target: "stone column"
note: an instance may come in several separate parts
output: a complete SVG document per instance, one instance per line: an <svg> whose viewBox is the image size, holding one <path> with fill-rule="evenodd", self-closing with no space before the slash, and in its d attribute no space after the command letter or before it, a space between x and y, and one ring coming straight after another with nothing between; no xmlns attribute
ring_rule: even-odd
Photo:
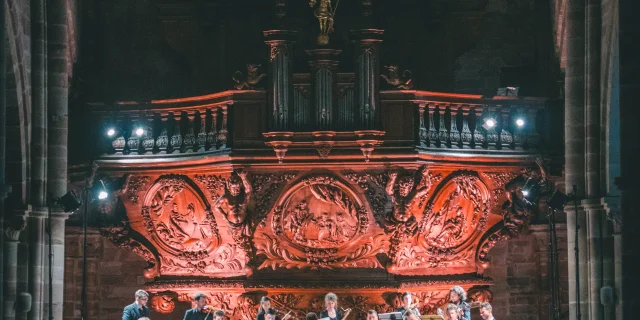
<svg viewBox="0 0 640 320"><path fill-rule="evenodd" d="M371 130L380 129L380 124L379 81L380 77L379 62L379 46L382 41L383 30L371 29L351 30L353 37L355 61L355 113L358 117L359 121L357 122L359 130Z"/></svg>
<svg viewBox="0 0 640 320"><path fill-rule="evenodd" d="M640 247L638 243L638 230L640 230L640 187L638 183L640 179L640 167L637 162L637 156L640 152L640 145L638 141L638 123L640 123L640 111L637 106L637 96L640 91L640 62L637 57L637 44L640 37L640 21L637 15L640 10L640 2L632 0L619 0L619 18L620 100L620 132L621 142L620 146L621 174L618 184L621 191L621 214L622 244L621 248L622 264L621 268L622 284L622 319L633 319L638 318L638 307L637 298L640 285L640 274L637 262L640 255Z"/></svg>
<svg viewBox="0 0 640 320"><path fill-rule="evenodd" d="M335 58L343 51L335 49L314 49L305 51L313 59L309 61L311 72L311 93L312 117L315 131L325 131L334 129L334 120L337 116L337 85L338 77L337 72L338 60Z"/></svg>
<svg viewBox="0 0 640 320"><path fill-rule="evenodd" d="M3 320L14 320L16 315L15 304L17 296L18 266L18 248L20 232L26 227L26 216L22 215L14 215L6 221L3 231L4 233L3 237L5 238L4 247L3 263L4 269L3 290L4 295L3 304Z"/></svg>
<svg viewBox="0 0 640 320"><path fill-rule="evenodd" d="M5 219L4 210L6 197L10 191L9 187L5 185L6 181L6 94L6 37L3 30L0 39L0 208L3 214L0 214L0 231L4 232L5 224ZM3 285L0 285L0 315L4 315L4 267L0 267L0 281L3 281ZM0 235L0 261L4 262L4 244L5 239L4 235ZM5 15L5 8L4 3L0 7L0 25L6 26Z"/></svg>
<svg viewBox="0 0 640 320"><path fill-rule="evenodd" d="M601 153L600 146L601 133L600 122L600 92L601 88L600 81L600 65L601 19L600 0L587 0L586 15L586 72L585 76L586 80L586 167L586 191L585 193L587 198L601 198L601 187L600 180L601 171L600 164Z"/></svg>
<svg viewBox="0 0 640 320"><path fill-rule="evenodd" d="M53 262L53 283L52 287L53 295L53 311L54 319L63 319L64 278L65 244L65 222L68 217L68 213L57 211L53 211L51 217L52 244ZM49 295L48 290L45 290L43 296L44 306L42 314L42 319L49 319ZM47 286L49 285L48 276L44 282ZM48 245L45 251L48 257L49 252ZM48 263L46 265L48 269Z"/></svg>
<svg viewBox="0 0 640 320"><path fill-rule="evenodd" d="M29 319L36 320L42 320L43 293L44 267L44 245L45 233L44 226L47 213L47 208L35 208L35 210L31 210L28 218L29 232L29 291L32 297L32 306L29 315Z"/></svg>
<svg viewBox="0 0 640 320"><path fill-rule="evenodd" d="M585 195L585 121L584 90L585 48L584 39L585 28L584 24L585 12L585 0L569 0L567 6L566 31L566 53L565 88L565 175L566 193L572 192L572 186L577 185L579 195Z"/></svg>
<svg viewBox="0 0 640 320"><path fill-rule="evenodd" d="M267 104L270 109L269 115L270 119L269 131L291 131L291 127L293 123L293 96L294 92L293 81L293 47L297 34L295 31L283 30L268 30L263 32L270 49L268 78L269 80L269 99Z"/></svg>

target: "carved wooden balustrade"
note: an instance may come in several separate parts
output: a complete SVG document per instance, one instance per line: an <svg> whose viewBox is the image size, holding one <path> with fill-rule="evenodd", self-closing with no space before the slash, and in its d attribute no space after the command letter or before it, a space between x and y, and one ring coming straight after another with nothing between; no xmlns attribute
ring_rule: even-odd
<svg viewBox="0 0 640 320"><path fill-rule="evenodd" d="M406 157L407 147L425 155L442 153L514 156L558 153L562 146L560 139L551 138L561 134L561 111L546 100L535 98L497 97L486 99L479 95L453 94L422 91L381 91L380 126L375 130L359 130L359 121L353 99L352 78L350 74L341 74L338 83L338 102L331 127L320 130L314 126L314 119L305 75L297 75L290 128L294 131L270 131L266 95L263 91L228 91L210 95L179 99L153 101L145 103L121 102L111 105L91 104L91 111L101 120L93 126L104 142L101 152L103 159L162 158L164 162L191 156L221 154L239 159L258 156L266 161L274 156L268 149L273 148L279 161L309 160L318 157L323 160L351 158L356 159L360 149L366 160L374 159ZM485 125L490 118L494 126ZM113 135L106 134L111 128Z"/></svg>

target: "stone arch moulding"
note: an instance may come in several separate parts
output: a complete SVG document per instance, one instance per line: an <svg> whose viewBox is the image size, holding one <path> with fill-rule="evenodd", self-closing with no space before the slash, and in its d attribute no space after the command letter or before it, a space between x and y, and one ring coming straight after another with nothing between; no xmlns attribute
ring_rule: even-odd
<svg viewBox="0 0 640 320"><path fill-rule="evenodd" d="M271 268L275 270L280 268L315 269L363 268L383 268L376 255L387 251L388 241L382 229L375 224L373 216L357 193L347 184L331 174L316 174L303 177L291 185L278 199L268 215L265 223L257 228L254 237L254 243L260 264L257 269Z"/></svg>
<svg viewBox="0 0 640 320"><path fill-rule="evenodd" d="M417 220L416 232L394 250L388 270L392 273L406 275L424 275L465 274L477 272L475 257L477 248L480 241L489 228L500 221L500 217L496 215L490 215L492 201L490 189L475 171L461 170L451 173L440 182L427 202L421 216L416 216Z"/></svg>
<svg viewBox="0 0 640 320"><path fill-rule="evenodd" d="M226 243L222 241L216 219L213 213L209 202L201 190L186 175L163 175L156 180L143 197L140 211L129 211L129 220L139 223L133 223L155 248L159 256L159 275L177 275L223 277L230 277L244 275L249 272L247 265L248 258L245 252L234 243ZM140 216L132 217L131 212L140 212Z"/></svg>

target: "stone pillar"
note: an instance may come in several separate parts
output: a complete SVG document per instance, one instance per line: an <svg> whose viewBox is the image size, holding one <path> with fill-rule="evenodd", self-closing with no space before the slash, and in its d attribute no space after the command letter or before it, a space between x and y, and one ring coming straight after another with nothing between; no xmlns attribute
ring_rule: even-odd
<svg viewBox="0 0 640 320"><path fill-rule="evenodd" d="M601 152L600 147L601 133L600 122L600 92L601 88L600 79L600 69L601 15L600 4L601 0L587 0L586 17L586 72L585 76L586 80L586 162L586 190L585 194L587 198L601 198L601 187L600 179L601 171L600 164Z"/></svg>
<svg viewBox="0 0 640 320"><path fill-rule="evenodd" d="M640 288L640 274L637 263L640 252L640 247L638 243L638 230L640 230L640 187L638 183L640 179L640 167L637 162L637 156L640 152L640 145L638 141L638 123L640 123L640 111L637 106L637 96L640 91L640 62L637 57L637 44L640 37L640 21L637 15L640 10L640 2L632 0L620 0L618 12L619 16L620 102L620 132L621 142L620 146L621 174L617 184L621 191L621 243L622 269L620 274L622 278L622 319L633 319L638 318L638 288Z"/></svg>
<svg viewBox="0 0 640 320"><path fill-rule="evenodd" d="M566 193L572 192L572 186L577 185L579 195L585 195L585 121L584 90L585 48L584 39L585 28L584 24L585 12L585 0L569 0L567 5L566 32L566 53L565 88L565 177Z"/></svg>
<svg viewBox="0 0 640 320"><path fill-rule="evenodd" d="M6 197L10 191L9 187L5 185L6 181L6 94L6 39L5 32L2 30L0 38L0 210L3 214L0 214L0 231L4 232L5 224L5 219L4 210ZM0 279L3 283L0 287L0 315L4 315L4 267L0 267ZM4 262L4 250L5 236L0 234L0 261ZM5 15L5 8L4 4L0 6L0 25L6 26Z"/></svg>
<svg viewBox="0 0 640 320"><path fill-rule="evenodd" d="M44 248L45 232L44 228L47 212L47 208L37 208L31 211L28 219L29 231L29 291L32 297L32 306L29 315L29 319L36 320L41 320L43 303L42 299L43 295L43 282L45 273L44 266Z"/></svg>
<svg viewBox="0 0 640 320"><path fill-rule="evenodd" d="M343 51L335 49L314 49L305 51L313 59L309 61L311 72L311 93L312 117L315 131L325 131L334 129L334 120L337 116L337 85L338 77L337 72L338 60L335 58Z"/></svg>
<svg viewBox="0 0 640 320"><path fill-rule="evenodd" d="M48 140L47 153L48 157L47 166L47 188L56 197L64 195L67 191L67 154L68 132L68 102L69 76L67 72L69 53L68 49L67 0L52 0L47 2L47 58L48 112L47 134Z"/></svg>
<svg viewBox="0 0 640 320"><path fill-rule="evenodd" d="M283 30L268 30L263 33L270 48L268 79L269 79L269 94L268 106L270 109L269 115L270 119L269 131L291 131L291 127L293 123L293 96L294 92L293 81L293 47L297 34L295 31Z"/></svg>
<svg viewBox="0 0 640 320"><path fill-rule="evenodd" d="M53 262L53 300L53 313L54 319L63 319L64 278L65 244L65 222L68 217L68 213L57 211L53 211L51 217L52 244ZM48 290L44 290L43 299L43 306L42 319L49 319L49 295ZM48 276L44 282L47 286L49 285ZM50 254L48 246L44 253ZM48 263L46 265L48 269Z"/></svg>
<svg viewBox="0 0 640 320"><path fill-rule="evenodd" d="M358 130L375 130L381 128L380 120L379 83L380 79L379 60L379 48L384 30L370 29L351 30L353 37L355 61L355 114L358 115Z"/></svg>
<svg viewBox="0 0 640 320"><path fill-rule="evenodd" d="M47 145L46 140L47 96L46 77L47 73L46 66L47 51L46 42L46 27L45 20L46 16L45 7L45 0L35 0L31 2L32 17L31 18L32 25L31 29L32 35L31 39L32 55L31 79L32 81L32 112L31 135L30 188L30 205L37 207L45 207L47 204L46 175L47 170L46 157ZM36 297L32 292L33 303L37 301Z"/></svg>
<svg viewBox="0 0 640 320"><path fill-rule="evenodd" d="M611 237L611 223L607 221L605 211L600 199L589 199L581 201L585 211L587 220L586 229L588 246L584 248L588 255L588 263L589 277L588 284L589 288L588 292L589 296L590 319L598 320L605 318L605 312L603 304L601 302L601 288L605 286L612 286L613 274L605 274L605 267L608 272L612 272L610 255L613 249L613 241Z"/></svg>
<svg viewBox="0 0 640 320"><path fill-rule="evenodd" d="M16 315L15 305L17 294L18 268L18 248L20 232L26 227L26 217L23 215L15 215L9 219L5 221L5 225L3 230L5 239L4 246L3 264L4 268L3 290L4 295L3 304L3 320L14 320Z"/></svg>
<svg viewBox="0 0 640 320"><path fill-rule="evenodd" d="M581 319L589 319L589 290L588 281L589 277L588 262L587 231L587 223L586 214L583 208L579 204L577 212L574 208L573 201L566 205L565 210L567 217L567 242L568 264L568 277L569 307L570 319L577 319L577 308L580 308ZM576 281L579 281L580 291L580 306L577 305ZM578 241L579 251L578 259L576 261L575 248L576 241ZM576 222L579 227L576 239ZM579 271L579 279L575 276Z"/></svg>

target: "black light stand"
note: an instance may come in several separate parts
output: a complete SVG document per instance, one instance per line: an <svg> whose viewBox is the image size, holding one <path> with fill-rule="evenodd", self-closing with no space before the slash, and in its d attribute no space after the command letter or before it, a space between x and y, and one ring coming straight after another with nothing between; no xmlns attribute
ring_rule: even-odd
<svg viewBox="0 0 640 320"><path fill-rule="evenodd" d="M551 311L551 319L556 320L560 320L560 300L559 257L555 216L556 212L563 209L568 197L556 189L547 202L548 207L550 211L548 215L547 215L549 227L549 276L551 287L552 298Z"/></svg>
<svg viewBox="0 0 640 320"><path fill-rule="evenodd" d="M576 289L576 319L579 320L581 319L580 285L579 256L579 231L580 225L578 221L578 212L577 185L573 185L573 193L575 221L575 238L574 245L575 257Z"/></svg>
<svg viewBox="0 0 640 320"><path fill-rule="evenodd" d="M81 304L81 320L87 320L86 299L86 292L87 286L86 282L87 276L87 250L88 246L87 239L88 217L88 207L89 207L91 191L95 177L98 167L98 163L92 162L91 168L91 172L90 176L86 180L84 191L84 195L85 204L84 202L83 221L83 260L82 281Z"/></svg>
<svg viewBox="0 0 640 320"><path fill-rule="evenodd" d="M52 230L52 226L51 221L52 217L52 213L51 204L48 207L48 214L46 230L47 230L48 238L49 255L48 259L49 263L48 269L49 277L49 284L48 289L49 295L48 300L49 298L49 303L48 307L49 313L49 320L54 320L53 311L53 269L52 267L53 263Z"/></svg>

